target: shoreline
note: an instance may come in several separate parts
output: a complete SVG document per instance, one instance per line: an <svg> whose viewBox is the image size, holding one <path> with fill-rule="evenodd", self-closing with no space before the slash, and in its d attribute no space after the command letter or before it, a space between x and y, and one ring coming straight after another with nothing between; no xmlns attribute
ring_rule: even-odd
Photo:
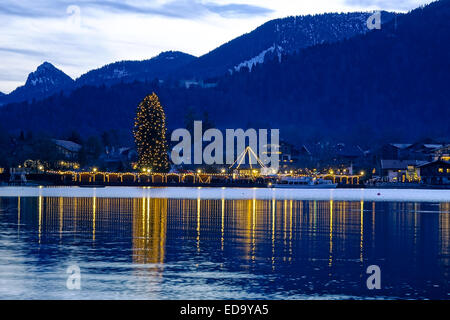
<svg viewBox="0 0 450 320"><path fill-rule="evenodd" d="M183 183L175 182L153 183L125 182L117 183L95 182L82 182L64 183L45 180L30 180L23 184L11 184L6 181L0 181L0 188L7 186L11 187L15 186L20 187L37 187L42 186L47 187L70 187L93 188L118 187L151 187L198 188L198 187L205 188L273 188L264 183L259 182L247 183L238 182L218 183ZM338 184L335 189L359 189L402 190L450 190L450 185L437 185L417 184L385 183L387 184L375 185L353 184Z"/></svg>
<svg viewBox="0 0 450 320"><path fill-rule="evenodd" d="M0 188L0 197L74 197L123 198L156 198L179 199L208 199L245 200L249 199L266 200L297 200L340 201L360 201L383 202L395 201L400 202L450 202L450 190L416 189L370 189L366 188L344 189L287 189L265 188L205 187L201 186L193 187L136 187L118 187L110 186L98 188L94 187L64 186L33 187L29 186L7 186Z"/></svg>

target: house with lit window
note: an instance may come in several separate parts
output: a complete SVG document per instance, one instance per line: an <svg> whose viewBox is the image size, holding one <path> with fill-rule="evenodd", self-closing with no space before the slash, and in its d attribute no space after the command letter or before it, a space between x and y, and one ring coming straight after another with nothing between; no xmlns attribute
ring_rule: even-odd
<svg viewBox="0 0 450 320"><path fill-rule="evenodd" d="M441 143L436 143L429 139L411 144L392 143L382 146L378 152L381 158L382 159L405 160L413 160L411 159L429 161L437 160L434 155L440 152L445 152L445 145Z"/></svg>
<svg viewBox="0 0 450 320"><path fill-rule="evenodd" d="M413 145L411 144L391 143L383 145L380 149L378 153L379 153L382 159L390 159L394 160L405 159L407 158L407 154L406 150L409 150L407 149Z"/></svg>
<svg viewBox="0 0 450 320"><path fill-rule="evenodd" d="M73 160L77 159L82 146L74 142L66 140L60 140L54 139L53 141L59 154L61 154L65 159L69 160Z"/></svg>
<svg viewBox="0 0 450 320"><path fill-rule="evenodd" d="M434 151L434 160L441 160L445 161L450 162L450 144L448 144L444 146L435 150Z"/></svg>
<svg viewBox="0 0 450 320"><path fill-rule="evenodd" d="M388 182L403 182L401 183L410 182L419 182L420 178L418 167L421 165L428 163L426 161L414 160L384 160L384 158L381 162L382 177L383 181Z"/></svg>
<svg viewBox="0 0 450 320"><path fill-rule="evenodd" d="M441 160L431 162L418 166L420 178L423 183L433 185L450 185L450 162L445 161Z"/></svg>
<svg viewBox="0 0 450 320"><path fill-rule="evenodd" d="M106 170L111 171L119 171L128 170L132 168L132 163L137 162L138 157L137 152L134 148L124 147L106 147L104 153L100 155L99 159L101 164Z"/></svg>
<svg viewBox="0 0 450 320"><path fill-rule="evenodd" d="M438 143L434 143L430 140L429 139L427 143L423 143L419 142L414 144L407 148L406 149L408 155L408 159L417 159L429 161L433 161L433 156L435 151L443 147L443 144Z"/></svg>
<svg viewBox="0 0 450 320"><path fill-rule="evenodd" d="M283 164L287 164L292 163L297 161L298 153L298 152L294 145L284 141L281 141L280 144L279 148L280 154L280 162Z"/></svg>

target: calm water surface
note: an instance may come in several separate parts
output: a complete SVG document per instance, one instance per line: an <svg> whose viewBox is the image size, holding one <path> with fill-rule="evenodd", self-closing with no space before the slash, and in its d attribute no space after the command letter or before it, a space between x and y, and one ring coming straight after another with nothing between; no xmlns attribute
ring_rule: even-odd
<svg viewBox="0 0 450 320"><path fill-rule="evenodd" d="M288 200L224 199L109 198L77 197L74 190L74 197L0 197L0 299L280 299L393 298L412 299L421 298L450 299L450 202L389 202ZM366 267L376 264L381 268L381 290L368 290L366 286ZM81 270L81 290L66 289L67 267L77 264Z"/></svg>

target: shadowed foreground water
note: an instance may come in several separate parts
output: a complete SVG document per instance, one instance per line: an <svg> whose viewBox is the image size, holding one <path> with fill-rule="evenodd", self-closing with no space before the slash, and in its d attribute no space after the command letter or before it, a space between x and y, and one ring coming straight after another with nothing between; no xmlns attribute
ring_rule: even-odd
<svg viewBox="0 0 450 320"><path fill-rule="evenodd" d="M420 298L449 299L450 233L450 203L357 202L337 201L263 200L226 200L131 198L63 198L61 197L0 197L0 299L267 299L396 298L413 299ZM368 290L366 286L366 267L377 264L381 269L381 290ZM67 267L77 264L81 270L81 290L66 289Z"/></svg>

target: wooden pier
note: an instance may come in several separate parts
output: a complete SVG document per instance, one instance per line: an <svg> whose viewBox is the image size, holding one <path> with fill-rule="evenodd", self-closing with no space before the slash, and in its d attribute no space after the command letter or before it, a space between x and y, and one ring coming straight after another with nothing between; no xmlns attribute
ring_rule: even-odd
<svg viewBox="0 0 450 320"><path fill-rule="evenodd" d="M122 172L103 172L95 171L89 172L67 171L49 171L46 173L58 178L52 180L58 184L69 185L225 185L266 185L279 179L286 176L295 177L306 177L309 175L273 175L269 176L241 174L235 173L203 173L199 172L175 173ZM330 180L334 183L349 185L358 185L360 181L361 176L355 175L341 175L319 174L313 176L316 178Z"/></svg>

